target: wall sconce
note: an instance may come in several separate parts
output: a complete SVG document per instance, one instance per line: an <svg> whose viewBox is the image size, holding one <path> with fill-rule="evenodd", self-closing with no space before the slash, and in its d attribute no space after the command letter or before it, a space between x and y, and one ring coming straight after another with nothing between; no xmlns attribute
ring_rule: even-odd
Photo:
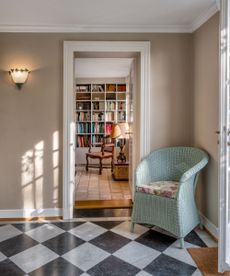
<svg viewBox="0 0 230 276"><path fill-rule="evenodd" d="M22 85L25 83L28 78L28 76L30 72L29 70L25 68L26 69L20 69L16 68L14 69L10 69L9 73L11 76L13 81L16 85L19 88L17 89L21 89Z"/></svg>

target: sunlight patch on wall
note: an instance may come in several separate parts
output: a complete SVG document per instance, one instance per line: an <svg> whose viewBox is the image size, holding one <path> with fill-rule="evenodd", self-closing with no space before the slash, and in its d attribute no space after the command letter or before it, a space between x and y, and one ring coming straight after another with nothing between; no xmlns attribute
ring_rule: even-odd
<svg viewBox="0 0 230 276"><path fill-rule="evenodd" d="M25 152L21 159L21 181L23 200L23 209L31 209L35 208L36 209L43 208L43 188L44 158L44 141L41 141L35 145L34 148L29 150Z"/></svg>
<svg viewBox="0 0 230 276"><path fill-rule="evenodd" d="M34 196L33 189L34 169L34 161L33 163L34 154L33 150L28 150L22 157L21 165L22 167L21 180L23 199L24 210L26 208L34 208Z"/></svg>
<svg viewBox="0 0 230 276"><path fill-rule="evenodd" d="M59 174L59 132L57 131L56 130L53 134L53 203L56 205L57 205L58 201L58 192ZM58 206L54 206L56 207Z"/></svg>
<svg viewBox="0 0 230 276"><path fill-rule="evenodd" d="M35 145L35 156L34 160L35 168L35 207L36 209L44 207L43 206L43 172L44 152L44 141L42 141Z"/></svg>

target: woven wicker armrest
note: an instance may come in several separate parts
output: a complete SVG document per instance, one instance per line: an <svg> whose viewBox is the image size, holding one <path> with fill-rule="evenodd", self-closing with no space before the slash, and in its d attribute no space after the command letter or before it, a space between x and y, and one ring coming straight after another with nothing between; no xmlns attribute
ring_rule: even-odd
<svg viewBox="0 0 230 276"><path fill-rule="evenodd" d="M180 179L180 182L185 182L204 168L208 162L208 155L206 156L198 163L185 172L183 174Z"/></svg>
<svg viewBox="0 0 230 276"><path fill-rule="evenodd" d="M142 184L149 184L151 181L151 168L147 158L144 158L139 164L135 172L135 185Z"/></svg>

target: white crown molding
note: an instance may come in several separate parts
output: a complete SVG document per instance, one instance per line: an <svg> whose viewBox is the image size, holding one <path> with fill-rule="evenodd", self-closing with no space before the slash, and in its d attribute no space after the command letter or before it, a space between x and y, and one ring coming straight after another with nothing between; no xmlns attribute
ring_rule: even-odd
<svg viewBox="0 0 230 276"><path fill-rule="evenodd" d="M210 8L206 10L195 19L192 23L190 28L190 32L194 32L196 30L212 17L220 8L218 2L218 0L216 0L216 3L210 7Z"/></svg>
<svg viewBox="0 0 230 276"><path fill-rule="evenodd" d="M6 209L0 210L0 218L24 218L43 217L55 217L62 216L62 209L60 208L49 208L45 209Z"/></svg>
<svg viewBox="0 0 230 276"><path fill-rule="evenodd" d="M186 33L190 32L190 26L178 25L120 25L118 26L110 25L54 25L9 25L0 25L0 32L14 32L37 33L168 33Z"/></svg>
<svg viewBox="0 0 230 276"><path fill-rule="evenodd" d="M0 32L5 33L3 32L28 33L192 33L208 20L212 16L219 10L219 0L216 0L214 4L209 8L200 14L191 24L179 25L117 25L119 26L111 25L18 25L4 24L0 24Z"/></svg>

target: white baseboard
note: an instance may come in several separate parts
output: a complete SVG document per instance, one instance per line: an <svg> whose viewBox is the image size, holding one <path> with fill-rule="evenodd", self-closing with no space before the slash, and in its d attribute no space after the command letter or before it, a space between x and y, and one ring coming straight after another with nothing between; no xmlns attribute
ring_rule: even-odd
<svg viewBox="0 0 230 276"><path fill-rule="evenodd" d="M205 228L218 240L218 227L217 227L206 217L201 213L199 213L200 215L201 221Z"/></svg>
<svg viewBox="0 0 230 276"><path fill-rule="evenodd" d="M12 209L6 210L8 209L0 210L0 218L23 218L42 217L55 217L62 216L62 208L49 208L45 209Z"/></svg>

